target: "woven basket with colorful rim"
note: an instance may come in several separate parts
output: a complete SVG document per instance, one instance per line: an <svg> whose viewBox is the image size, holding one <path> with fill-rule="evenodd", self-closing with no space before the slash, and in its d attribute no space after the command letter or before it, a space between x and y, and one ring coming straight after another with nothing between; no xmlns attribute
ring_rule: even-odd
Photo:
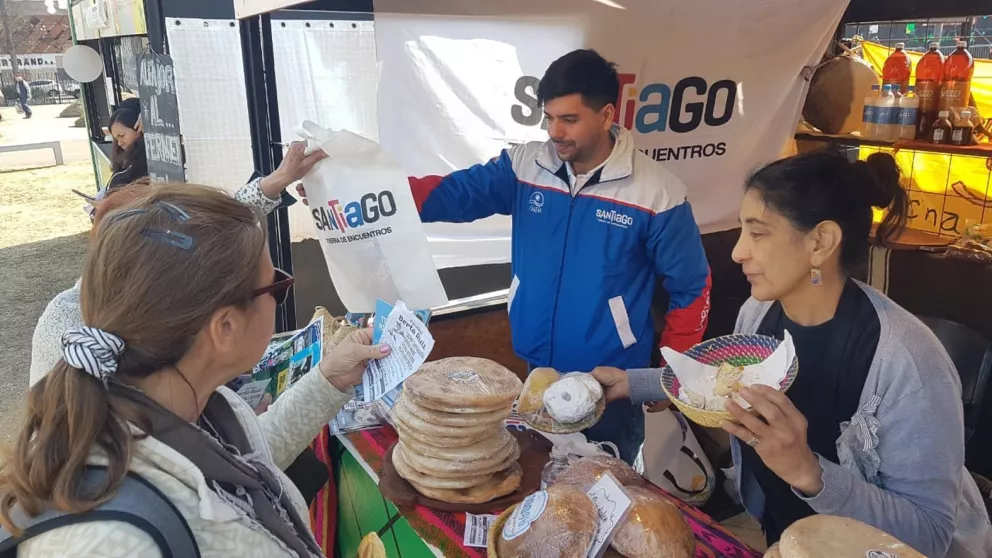
<svg viewBox="0 0 992 558"><path fill-rule="evenodd" d="M761 363L770 356L782 341L773 337L751 334L734 334L713 339L697 344L683 354L706 365L717 366L726 363L736 366L747 366ZM662 371L662 387L672 403L689 419L704 427L718 427L723 420L733 421L733 417L727 411L712 411L694 407L679 399L680 383L670 366L665 366ZM781 391L786 391L793 383L798 373L798 358L794 357L784 379L779 386Z"/></svg>

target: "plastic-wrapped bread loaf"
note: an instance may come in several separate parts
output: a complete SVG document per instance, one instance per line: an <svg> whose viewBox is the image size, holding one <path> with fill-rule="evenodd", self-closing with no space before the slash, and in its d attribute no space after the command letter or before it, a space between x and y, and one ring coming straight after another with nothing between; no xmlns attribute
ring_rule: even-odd
<svg viewBox="0 0 992 558"><path fill-rule="evenodd" d="M508 408L521 392L522 382L515 374L500 364L487 359L472 357L453 357L426 363L413 375L404 382L404 391L416 403L421 406L448 413L473 412L490 412L497 409Z"/></svg>
<svg viewBox="0 0 992 558"><path fill-rule="evenodd" d="M596 412L597 404L604 394L601 386L596 379L587 374L580 373L567 375L547 388L543 396L543 402L549 415L558 422L564 424L574 424L582 421Z"/></svg>
<svg viewBox="0 0 992 558"><path fill-rule="evenodd" d="M555 486L559 484L573 486L585 492L589 490L603 475L606 470L612 473L619 483L625 487L634 486L643 486L645 482L643 477L622 460L606 455L582 457L560 472L555 480Z"/></svg>
<svg viewBox="0 0 992 558"><path fill-rule="evenodd" d="M779 551L782 558L844 558L848 557L893 558L925 558L921 554L889 534L856 520L850 518L824 515L814 515L795 522L784 531L779 542Z"/></svg>
<svg viewBox="0 0 992 558"><path fill-rule="evenodd" d="M523 471L521 466L514 461L509 467L490 476L486 481L470 487L458 489L441 489L422 486L413 481L409 481L419 493L435 500L451 503L466 504L481 504L512 493L518 489L523 479Z"/></svg>
<svg viewBox="0 0 992 558"><path fill-rule="evenodd" d="M627 558L693 558L695 554L695 538L693 532L678 509L661 495L645 487L634 486L625 488L632 501L632 508L624 521L615 533L611 543L614 549Z"/></svg>
<svg viewBox="0 0 992 558"><path fill-rule="evenodd" d="M543 400L544 394L550 386L560 379L560 374L552 368L539 367L532 370L523 385L522 392L518 401L517 408L517 413L521 415L528 415L538 413L544 405Z"/></svg>
<svg viewBox="0 0 992 558"><path fill-rule="evenodd" d="M545 491L535 493L516 506L500 533L495 545L497 555L501 558L583 557L588 554L598 529L598 512L591 499L582 491L574 487L554 485Z"/></svg>
<svg viewBox="0 0 992 558"><path fill-rule="evenodd" d="M459 413L445 412L418 405L415 400L407 394L401 393L397 399L395 405L401 404L419 418L428 423L434 425L462 428L470 428L481 424L502 425L504 420L510 415L511 408L507 406L496 410L476 413Z"/></svg>

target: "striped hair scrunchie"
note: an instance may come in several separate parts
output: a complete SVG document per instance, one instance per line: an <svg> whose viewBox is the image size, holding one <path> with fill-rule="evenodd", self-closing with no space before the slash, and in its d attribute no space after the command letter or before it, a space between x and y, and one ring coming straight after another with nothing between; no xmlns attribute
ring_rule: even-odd
<svg viewBox="0 0 992 558"><path fill-rule="evenodd" d="M101 381L105 387L109 387L109 375L116 372L120 355L124 352L125 344L121 338L98 328L84 326L66 332L62 338L62 351L65 362L71 366L84 371Z"/></svg>

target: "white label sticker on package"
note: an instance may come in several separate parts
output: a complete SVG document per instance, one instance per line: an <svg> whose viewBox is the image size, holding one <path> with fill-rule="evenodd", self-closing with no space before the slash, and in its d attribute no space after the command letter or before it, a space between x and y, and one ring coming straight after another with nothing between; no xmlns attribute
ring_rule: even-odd
<svg viewBox="0 0 992 558"><path fill-rule="evenodd" d="M498 517L495 515L475 515L470 513L466 513L466 523L463 544L466 547L486 548L488 543L488 533L491 526Z"/></svg>
<svg viewBox="0 0 992 558"><path fill-rule="evenodd" d="M598 532L588 554L589 558L601 556L616 530L625 517L628 510L632 506L632 501L611 473L606 472L603 476L587 493L597 507L599 519Z"/></svg>
<svg viewBox="0 0 992 558"><path fill-rule="evenodd" d="M869 550L866 554L866 558L900 558L900 555L894 554L887 552L879 550Z"/></svg>
<svg viewBox="0 0 992 558"><path fill-rule="evenodd" d="M392 348L390 354L382 359L370 360L363 376L362 385L365 403L378 400L395 388L422 366L434 345L434 340L425 324L412 313L402 301L398 301L388 316L380 342Z"/></svg>
<svg viewBox="0 0 992 558"><path fill-rule="evenodd" d="M540 491L533 494L520 503L511 515L503 529L502 534L503 539L508 541L517 538L526 532L534 521L539 518L545 509L548 501L548 494L544 491Z"/></svg>

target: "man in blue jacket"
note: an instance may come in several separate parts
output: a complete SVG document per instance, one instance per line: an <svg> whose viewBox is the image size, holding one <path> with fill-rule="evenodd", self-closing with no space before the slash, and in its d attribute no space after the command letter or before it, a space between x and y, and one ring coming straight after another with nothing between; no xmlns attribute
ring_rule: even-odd
<svg viewBox="0 0 992 558"><path fill-rule="evenodd" d="M654 332L651 305L657 275L671 298L660 343L683 352L700 340L707 324L710 284L709 268L683 182L635 148L630 132L614 124L620 89L616 67L593 50L577 50L551 63L536 92L546 115L550 140L512 147L489 162L446 175L409 179L423 222L469 222L497 214L512 215L512 277L508 302L514 352L533 367L550 367L563 372L590 371L597 367L642 368L651 362ZM640 406L620 401L610 404L600 422L585 432L589 440L614 442L627 463L634 461L644 440L644 415Z"/></svg>
<svg viewBox="0 0 992 558"><path fill-rule="evenodd" d="M30 96L30 89L28 85L24 80L22 75L18 74L15 76L17 99L16 101L23 111L25 119L30 119L33 113L28 103Z"/></svg>

